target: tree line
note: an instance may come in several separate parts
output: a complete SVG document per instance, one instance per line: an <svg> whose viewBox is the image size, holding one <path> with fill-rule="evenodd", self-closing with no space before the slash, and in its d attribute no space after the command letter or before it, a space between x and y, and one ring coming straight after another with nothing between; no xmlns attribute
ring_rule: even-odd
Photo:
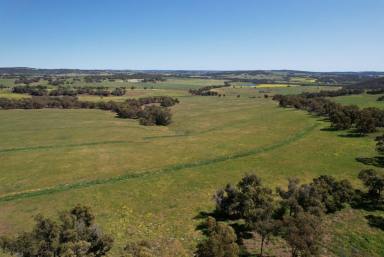
<svg viewBox="0 0 384 257"><path fill-rule="evenodd" d="M308 92L300 94L308 98L327 97L335 97L347 95L352 95L365 93L363 89L340 89L338 90L332 90L334 91L328 90L323 90L319 92Z"/></svg>
<svg viewBox="0 0 384 257"><path fill-rule="evenodd" d="M376 78L365 80L359 83L354 84L349 86L349 88L364 89L370 89L371 91L378 90L382 90L384 87L384 77L378 77Z"/></svg>
<svg viewBox="0 0 384 257"><path fill-rule="evenodd" d="M25 78L27 77L21 77L17 79L13 82L16 84L28 84L35 83L39 82L41 78L39 77Z"/></svg>
<svg viewBox="0 0 384 257"><path fill-rule="evenodd" d="M299 95L276 95L272 98L279 102L280 107L292 107L298 109L305 110L314 114L327 117L331 123L331 127L336 130L342 130L354 128L358 133L363 134L375 132L378 127L384 127L384 111L377 108L372 107L361 109L355 105L350 105L344 106L322 97L308 97L304 94Z"/></svg>
<svg viewBox="0 0 384 257"><path fill-rule="evenodd" d="M91 95L102 96L106 97L111 95L116 96L121 96L125 95L126 91L125 87L120 87L110 90L106 87L78 87L74 88L66 87L59 87L50 91L49 92L47 86L42 85L34 86L24 85L26 86L16 86L12 88L12 93L23 94L28 94L34 96L43 96L47 95L52 96L75 96L85 94Z"/></svg>
<svg viewBox="0 0 384 257"><path fill-rule="evenodd" d="M93 75L85 76L83 80L87 83L100 83L105 80L111 81L112 82L117 80L121 80L126 81L130 79L138 79L143 81L141 82L153 82L155 83L159 81L166 81L166 80L163 76L156 74L139 73L137 74L122 74L102 75Z"/></svg>
<svg viewBox="0 0 384 257"><path fill-rule="evenodd" d="M380 88L376 89L368 90L365 92L368 94L376 95L377 94L382 94L384 93L384 89Z"/></svg>
<svg viewBox="0 0 384 257"><path fill-rule="evenodd" d="M217 96L219 95L218 92L212 91L212 89L222 88L223 87L228 87L232 85L228 82L224 82L224 85L220 85L206 86L201 88L195 89L189 89L189 93L193 95L208 96Z"/></svg>
<svg viewBox="0 0 384 257"><path fill-rule="evenodd" d="M79 101L77 97L65 96L61 97L43 96L33 96L30 98L16 99L0 98L0 109L36 109L49 108L72 109L96 109L107 110L115 112L119 118L139 119L141 125L167 125L171 123L171 113L168 107L174 106L175 104L179 103L178 99L166 96L161 96L147 97L136 99L128 99L123 102L110 101L106 102L102 101L98 102L83 101Z"/></svg>
<svg viewBox="0 0 384 257"><path fill-rule="evenodd" d="M48 91L47 86L40 85L36 86L32 86L26 85L24 86L14 86L11 91L13 92L11 93L22 94L28 94L34 96L39 96L48 95Z"/></svg>

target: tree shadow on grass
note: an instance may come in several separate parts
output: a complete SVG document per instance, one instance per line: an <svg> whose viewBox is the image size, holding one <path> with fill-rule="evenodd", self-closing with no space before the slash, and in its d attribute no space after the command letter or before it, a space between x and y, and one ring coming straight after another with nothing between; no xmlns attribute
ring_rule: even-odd
<svg viewBox="0 0 384 257"><path fill-rule="evenodd" d="M355 190L355 196L351 203L351 207L355 209L361 209L367 211L373 211L384 210L384 201L381 199L375 199L368 193L363 192L359 190Z"/></svg>
<svg viewBox="0 0 384 257"><path fill-rule="evenodd" d="M337 129L332 127L327 127L319 129L322 131L329 131L330 132L337 131Z"/></svg>
<svg viewBox="0 0 384 257"><path fill-rule="evenodd" d="M384 231L384 218L380 216L370 215L368 215L364 217L368 220L368 224L373 227L380 229Z"/></svg>
<svg viewBox="0 0 384 257"><path fill-rule="evenodd" d="M366 165L370 165L378 167L384 167L384 157L380 156L375 156L377 157L357 157L356 160L357 161Z"/></svg>
<svg viewBox="0 0 384 257"><path fill-rule="evenodd" d="M197 220L204 219L208 218L208 217L213 215L213 212L200 211L193 219Z"/></svg>
<svg viewBox="0 0 384 257"><path fill-rule="evenodd" d="M204 211L200 211L193 219L198 220L205 220L209 217L213 217L214 218L218 221L223 221L228 220L228 218L219 212L215 210L211 212Z"/></svg>
<svg viewBox="0 0 384 257"><path fill-rule="evenodd" d="M341 134L337 135L340 137L349 138L358 138L365 137L365 135L357 132L353 132L345 134Z"/></svg>
<svg viewBox="0 0 384 257"><path fill-rule="evenodd" d="M345 134L341 134L337 135L340 137L351 138L356 138L365 137L365 135L361 133L356 130L347 130ZM341 130L330 126L330 127L321 128L320 130L322 131L333 132L337 131L341 131Z"/></svg>

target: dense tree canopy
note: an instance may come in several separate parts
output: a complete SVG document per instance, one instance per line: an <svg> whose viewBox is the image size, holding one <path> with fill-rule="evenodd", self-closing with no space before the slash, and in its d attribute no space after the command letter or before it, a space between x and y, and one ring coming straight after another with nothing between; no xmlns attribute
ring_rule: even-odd
<svg viewBox="0 0 384 257"><path fill-rule="evenodd" d="M104 234L95 222L95 219L90 209L84 206L77 206L72 209L59 215L58 222L39 215L34 219L36 223L32 231L23 233L13 238L7 237L1 237L0 242L1 248L12 255L26 257L82 257L98 257L105 256L109 251L113 244L112 236Z"/></svg>
<svg viewBox="0 0 384 257"><path fill-rule="evenodd" d="M236 242L237 238L236 234L232 227L222 222L218 222L213 218L209 218L207 223L208 229L208 238L199 244L197 248L196 255L198 257L239 257L239 247Z"/></svg>

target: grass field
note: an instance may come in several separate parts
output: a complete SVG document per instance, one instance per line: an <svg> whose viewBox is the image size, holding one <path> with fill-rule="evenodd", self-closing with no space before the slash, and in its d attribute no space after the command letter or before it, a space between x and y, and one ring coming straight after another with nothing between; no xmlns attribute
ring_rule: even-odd
<svg viewBox="0 0 384 257"><path fill-rule="evenodd" d="M180 96L180 104L172 107L173 123L167 127L141 127L136 120L117 119L112 112L96 110L14 110L0 111L0 233L14 233L23 230L32 224L34 215L38 213L53 215L59 210L67 209L78 203L90 205L95 212L97 220L106 231L114 235L116 242L111 256L115 256L129 238L142 239L177 238L190 252L202 235L195 228L200 221L195 218L200 211L210 211L213 207L212 196L216 189L229 182L236 183L245 173L255 172L271 187L286 185L286 178L297 176L304 182L323 174L350 179L356 187L360 185L356 175L360 170L367 167L354 159L360 156L375 156L374 141L375 134L365 137L351 138L343 136L348 132L333 132L321 130L328 127L328 123L301 111L280 108L269 98L262 97L264 93L254 88L218 88L226 97L214 97L188 96L186 89L201 82L181 81L182 89L176 88L176 82L160 90L162 94ZM325 245L327 256L350 256L354 252L360 256L383 256L384 232L368 226L364 211L347 209L328 218L330 232L329 243ZM271 93L295 93L307 90L317 91L317 87L291 87L287 88L273 88ZM142 89L142 95L148 95L158 91ZM204 86L215 82L204 80Z"/></svg>
<svg viewBox="0 0 384 257"><path fill-rule="evenodd" d="M300 85L291 84L293 85L287 84L257 84L256 87L259 88L282 88L291 87L298 86Z"/></svg>
<svg viewBox="0 0 384 257"><path fill-rule="evenodd" d="M378 98L383 95L382 94L376 95L365 94L362 94L358 95L354 95L342 96L334 98L334 102L335 101L344 105L349 105L353 104L357 105L362 108L371 107L384 108L384 102L382 101L377 101L377 97Z"/></svg>

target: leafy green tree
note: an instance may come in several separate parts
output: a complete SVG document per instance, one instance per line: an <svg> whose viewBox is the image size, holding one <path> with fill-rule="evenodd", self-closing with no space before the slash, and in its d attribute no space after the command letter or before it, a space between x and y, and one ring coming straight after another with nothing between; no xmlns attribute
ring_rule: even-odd
<svg viewBox="0 0 384 257"><path fill-rule="evenodd" d="M282 199L282 207L288 209L290 216L293 216L302 211L306 211L319 216L324 212L331 213L339 210L345 207L345 204L350 202L354 194L354 191L350 183L346 180L338 181L331 176L323 176L313 179L312 183L300 185L298 179L290 179L287 192L279 187L277 190Z"/></svg>
<svg viewBox="0 0 384 257"><path fill-rule="evenodd" d="M345 207L345 204L350 202L354 194L354 191L349 181L345 180L337 181L333 176L322 175L321 177L315 178L311 184L316 190L316 194L320 199L327 213L332 213L336 211L340 210Z"/></svg>
<svg viewBox="0 0 384 257"><path fill-rule="evenodd" d="M356 123L357 120L359 116L360 112L359 107L355 105L346 105L348 106L343 106L343 113L349 117L351 121L352 124Z"/></svg>
<svg viewBox="0 0 384 257"><path fill-rule="evenodd" d="M265 244L267 243L272 235L278 233L281 223L279 220L273 219L271 210L264 210L266 211L253 219L247 221L247 226L253 231L257 233L260 237L261 238L260 243L260 252L259 256L263 257L263 252Z"/></svg>
<svg viewBox="0 0 384 257"><path fill-rule="evenodd" d="M226 224L222 222L216 222L212 217L208 225L208 238L197 245L196 257L239 257L239 247L236 242L237 237L233 228Z"/></svg>
<svg viewBox="0 0 384 257"><path fill-rule="evenodd" d="M370 169L365 169L367 170L363 170L359 173L358 177L364 184L368 189L368 194L377 204L382 198L382 193L384 190L384 177L381 173L380 175L376 170Z"/></svg>
<svg viewBox="0 0 384 257"><path fill-rule="evenodd" d="M289 215L290 216L291 216L297 213L302 210L302 208L298 201L299 197L300 186L300 182L298 178L289 178L288 181L288 188L286 191L280 187L279 186L276 190L279 195L282 199L281 204L284 209L288 209Z"/></svg>
<svg viewBox="0 0 384 257"><path fill-rule="evenodd" d="M220 214L222 216L228 219L234 219L239 218L238 204L239 190L235 187L229 184L227 184L225 188L221 189L218 190L214 196L214 197L216 204L216 212Z"/></svg>
<svg viewBox="0 0 384 257"><path fill-rule="evenodd" d="M39 215L35 218L36 223L32 231L23 233L13 238L3 236L0 240L0 247L5 251L12 255L24 257L50 257L54 256L63 257L98 257L105 256L111 248L113 243L112 237L104 234L101 230L95 223L94 217L89 208L84 206L77 206L72 209L61 214L58 222L52 220Z"/></svg>
<svg viewBox="0 0 384 257"><path fill-rule="evenodd" d="M316 216L306 212L301 212L294 216L288 216L284 218L283 225L283 237L291 248L291 257L297 257L299 256L304 257L308 257L319 256L320 250L320 246L322 235L321 220Z"/></svg>
<svg viewBox="0 0 384 257"><path fill-rule="evenodd" d="M332 113L330 116L330 120L332 124L332 127L337 130L343 130L348 129L352 127L352 122L351 118L341 111L339 111Z"/></svg>
<svg viewBox="0 0 384 257"><path fill-rule="evenodd" d="M272 217L274 210L274 199L272 195L272 190L262 186L261 179L257 176L253 174L244 176L235 188L228 184L224 189L218 191L215 196L216 202L216 210L225 217L229 219L244 219L248 230L253 231L259 234L261 238L260 253L263 255L264 246L276 229L276 222Z"/></svg>
<svg viewBox="0 0 384 257"><path fill-rule="evenodd" d="M357 131L363 134L371 133L376 131L376 126L377 122L370 112L368 111L363 110L360 114L360 115L357 121L356 126Z"/></svg>

